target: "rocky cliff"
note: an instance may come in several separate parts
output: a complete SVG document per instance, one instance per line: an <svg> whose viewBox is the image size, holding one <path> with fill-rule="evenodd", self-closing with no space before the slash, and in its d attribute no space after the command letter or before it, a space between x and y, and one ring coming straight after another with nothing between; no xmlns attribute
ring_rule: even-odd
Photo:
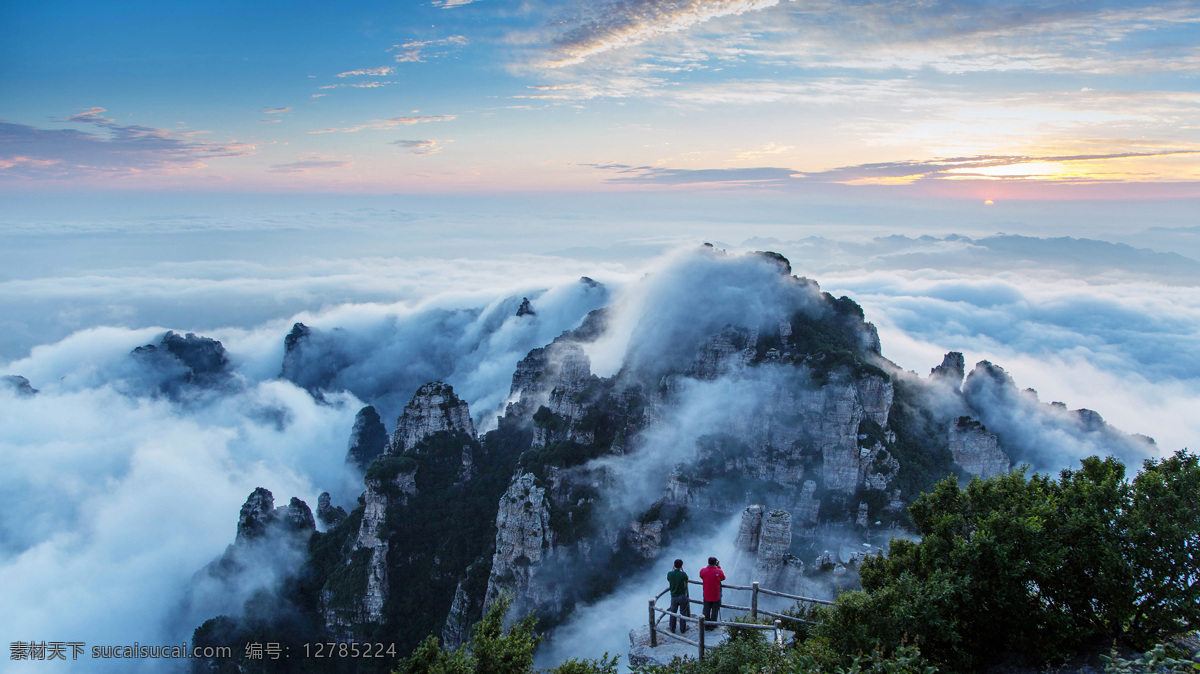
<svg viewBox="0 0 1200 674"><path fill-rule="evenodd" d="M1001 450L996 436L988 432L986 428L976 420L968 416L961 416L949 425L949 446L955 462L959 466L967 473L985 479L1007 472L1011 466L1011 462L1007 455Z"/></svg>
<svg viewBox="0 0 1200 674"><path fill-rule="evenodd" d="M388 451L392 454L405 454L413 451L422 440L436 433L461 433L473 438L475 433L468 406L454 394L451 387L441 382L431 382L420 387L403 410L391 439Z"/></svg>
<svg viewBox="0 0 1200 674"><path fill-rule="evenodd" d="M514 596L517 612L534 609L551 625L579 603L598 599L659 558L675 542L740 517L736 546L763 586L797 592L815 574L850 574L864 547L823 549L830 530L882 542L906 525L905 504L947 475L989 477L1036 449L1007 419L1020 416L1079 437L1142 441L1118 434L1093 412L1040 404L1033 393L1019 391L1002 369L984 361L967 376L962 353L949 352L927 378L903 371L882 357L877 332L854 301L823 293L815 281L792 275L789 261L771 252L735 258L710 248L700 252L680 279L649 279L647 308L637 321L615 310L598 310L515 364L505 412L480 436L465 402L443 381L421 384L404 405L384 450L386 431L373 406L358 412L347 461L364 469L363 494L348 514L322 495L317 514L327 531L307 534L313 540L291 599L320 625L320 637L363 640L385 637L407 650L432 633L451 646L462 644L487 605L505 592ZM298 503L276 510L266 494L254 493L239 519L238 541L286 521L297 531L311 531L312 516ZM318 389L324 374L307 370L305 353L322 335L298 323L286 338L285 376ZM536 321L533 305L523 300L514 319ZM626 350L617 367L605 367L616 345Z"/></svg>

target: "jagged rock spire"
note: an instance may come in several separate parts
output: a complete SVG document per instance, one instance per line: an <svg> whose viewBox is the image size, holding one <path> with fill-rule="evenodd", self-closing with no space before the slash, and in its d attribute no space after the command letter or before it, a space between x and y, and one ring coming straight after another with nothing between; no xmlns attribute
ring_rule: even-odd
<svg viewBox="0 0 1200 674"><path fill-rule="evenodd" d="M962 352L947 352L939 366L931 369L930 376L931 379L947 381L956 388L960 387L965 375L965 359Z"/></svg>
<svg viewBox="0 0 1200 674"><path fill-rule="evenodd" d="M392 436L389 453L399 454L408 452L429 435L442 431L463 433L471 437L476 436L467 403L458 398L450 385L439 381L425 384L419 388L398 419L397 428Z"/></svg>
<svg viewBox="0 0 1200 674"><path fill-rule="evenodd" d="M363 472L374 459L386 451L388 444L388 435L379 415L373 406L365 406L357 413L351 435L350 445L346 458L346 463L353 465Z"/></svg>

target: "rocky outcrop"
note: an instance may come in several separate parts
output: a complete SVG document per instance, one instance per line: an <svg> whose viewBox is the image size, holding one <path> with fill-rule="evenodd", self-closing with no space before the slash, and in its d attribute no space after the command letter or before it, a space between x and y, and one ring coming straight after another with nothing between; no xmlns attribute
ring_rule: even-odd
<svg viewBox="0 0 1200 674"><path fill-rule="evenodd" d="M327 530L335 527L345 520L347 514L341 506L333 507L331 503L331 495L327 492L323 492L318 498L317 518Z"/></svg>
<svg viewBox="0 0 1200 674"><path fill-rule="evenodd" d="M461 433L471 438L476 436L467 403L458 398L451 386L442 382L431 382L421 386L407 404L397 422L397 427L391 438L389 453L400 454L412 451L426 437L438 432Z"/></svg>
<svg viewBox="0 0 1200 674"><path fill-rule="evenodd" d="M351 435L350 444L345 463L355 466L359 471L365 471L372 461L386 451L388 443L388 437L384 426L374 406L365 406L357 413Z"/></svg>
<svg viewBox="0 0 1200 674"><path fill-rule="evenodd" d="M765 587L777 590L795 592L803 588L805 565L801 560L788 552L792 541L792 515L783 509L775 509L766 514L763 505L751 505L743 511L736 543L737 549L750 555L753 560L753 577Z"/></svg>
<svg viewBox="0 0 1200 674"><path fill-rule="evenodd" d="M548 596L543 588L532 582L535 569L548 557L553 555L556 547L556 537L550 525L550 511L545 489L537 485L536 477L529 472L516 475L500 502L496 520L497 534L485 604L489 605L503 592L510 592L514 597L526 599L535 606L548 603L554 596Z"/></svg>
<svg viewBox="0 0 1200 674"><path fill-rule="evenodd" d="M288 506L282 506L276 509L276 517L288 532L294 533L315 531L316 527L312 511L306 503L296 497L292 497Z"/></svg>
<svg viewBox="0 0 1200 674"><path fill-rule="evenodd" d="M465 580L459 582L456 588L449 613L442 632L442 645L448 652L457 649L465 643L471 624L470 617L470 599L466 589Z"/></svg>
<svg viewBox="0 0 1200 674"><path fill-rule="evenodd" d="M967 473L985 480L993 476L1003 474L1009 471L1011 463L1008 457L1000 448L997 437L991 433L978 421L966 415L951 423L949 431L949 447L955 463Z"/></svg>
<svg viewBox="0 0 1200 674"><path fill-rule="evenodd" d="M784 557L791 543L792 533L791 513L780 509L776 509L767 514L763 520L760 537L757 548L758 555L755 569L765 576L773 577L782 569Z"/></svg>
<svg viewBox="0 0 1200 674"><path fill-rule="evenodd" d="M965 360L963 354L959 352L948 352L944 357L941 364L931 369L930 376L931 380L946 382L956 389L960 388L965 375Z"/></svg>
<svg viewBox="0 0 1200 674"><path fill-rule="evenodd" d="M250 494L240 511L235 544L263 538L275 533L297 535L311 534L315 529L315 521L311 510L305 502L293 496L288 505L275 508L273 496L269 490L259 487Z"/></svg>
<svg viewBox="0 0 1200 674"><path fill-rule="evenodd" d="M219 341L189 333L182 337L169 330L161 339L160 346L186 366L192 381L224 375L229 363L224 347Z"/></svg>
<svg viewBox="0 0 1200 674"><path fill-rule="evenodd" d="M980 361L963 382L963 398L970 410L970 416L982 423L998 440L1006 455L1016 463L1030 463L1035 469L1046 470L1046 457L1060 455L1064 445L1073 445L1077 454L1113 455L1131 462L1153 454L1156 448L1151 438L1126 434L1104 422L1100 415L1090 410L1068 411L1065 406L1039 402L1036 390L1020 390L1010 376L1001 368L987 361Z"/></svg>
<svg viewBox="0 0 1200 674"><path fill-rule="evenodd" d="M352 364L356 355L339 342L340 329L326 331L297 322L284 339L284 354L279 378L287 380L306 390L318 400L324 400L325 391L340 388L337 381L340 372Z"/></svg>
<svg viewBox="0 0 1200 674"><path fill-rule="evenodd" d="M219 341L189 333L184 336L169 331L162 336L157 344L149 344L132 349L131 357L157 371L161 377L158 383L159 389L170 396L181 394L185 389L190 390L215 387L230 384L234 378L228 371L229 362L225 349Z"/></svg>
<svg viewBox="0 0 1200 674"><path fill-rule="evenodd" d="M627 536L627 542L633 551L645 559L653 559L658 556L661 550L663 539L664 523L658 519L648 522L634 522L630 524Z"/></svg>
<svg viewBox="0 0 1200 674"><path fill-rule="evenodd" d="M0 377L0 387L10 390L20 397L31 397L39 392L32 387L28 379L22 376L14 375L5 375Z"/></svg>
<svg viewBox="0 0 1200 674"><path fill-rule="evenodd" d="M763 505L750 505L742 512L736 543L737 548L742 551L750 553L757 553L759 545L764 509Z"/></svg>
<svg viewBox="0 0 1200 674"><path fill-rule="evenodd" d="M235 543L265 536L268 528L273 522L275 512L273 495L270 491L259 486L249 496L240 510Z"/></svg>
<svg viewBox="0 0 1200 674"><path fill-rule="evenodd" d="M532 307L530 300L526 297L522 297L522 301L515 314L517 317L526 316L536 316L536 312Z"/></svg>

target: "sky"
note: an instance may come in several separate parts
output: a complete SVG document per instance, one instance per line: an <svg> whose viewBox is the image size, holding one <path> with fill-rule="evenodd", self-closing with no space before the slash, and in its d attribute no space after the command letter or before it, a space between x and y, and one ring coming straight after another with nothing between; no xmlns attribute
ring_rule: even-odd
<svg viewBox="0 0 1200 674"><path fill-rule="evenodd" d="M618 2L511 0L333 3L308 2L102 3L13 0L0 9L6 37L0 48L0 191L135 190L367 193L469 193L749 189L806 194L851 185L850 195L920 195L990 200L1196 197L1200 181L1200 10L1194 2L980 1L625 0Z"/></svg>
<svg viewBox="0 0 1200 674"><path fill-rule="evenodd" d="M637 296L638 284L705 240L733 252L775 249L826 291L856 299L879 330L884 357L923 375L951 349L1001 366L1042 401L1094 409L1120 430L1153 436L1163 454L1198 445L1200 394L1200 6L1195 2L945 2L714 0L360 2L0 2L0 374L25 376L38 395L0 390L0 554L0 588L0 638L170 643L190 635L196 618L237 610L237 597L207 597L181 622L178 606L193 575L232 542L240 506L255 487L314 503L323 490L350 508L361 484L342 465L354 414L382 386L398 401L422 379L444 378L466 397L481 427L506 394L516 362L607 301ZM156 372L136 368L129 354L171 330L219 339L230 357L231 388L186 399L163 397ZM296 320L346 340L363 367L322 403L279 377L285 336ZM540 312L533 326L513 322L522 296Z"/></svg>

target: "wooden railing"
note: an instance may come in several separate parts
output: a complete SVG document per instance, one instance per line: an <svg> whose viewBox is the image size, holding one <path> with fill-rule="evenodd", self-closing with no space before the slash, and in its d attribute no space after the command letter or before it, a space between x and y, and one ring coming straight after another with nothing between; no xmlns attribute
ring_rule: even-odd
<svg viewBox="0 0 1200 674"><path fill-rule="evenodd" d="M748 586L721 583L721 588L751 592L750 605L746 606L724 603L723 598L718 608L747 611L751 622L708 621L702 615L698 617L686 616L657 607L657 601L670 591L665 589L649 601L648 610L650 646L657 648L659 634L698 647L698 659L703 660L706 648L705 641L706 626L722 626L761 630L773 630L773 642L781 646L783 642L782 620L787 620L808 624L816 624L810 621L758 608L758 598L760 593L781 598L827 605L832 605L830 601L806 597L763 588L756 581ZM699 629L696 641L670 631L659 628L658 624L663 618L668 616L676 618L682 628L688 621L696 624ZM776 618L771 625L756 623L759 613ZM689 604L702 604L704 602L689 598ZM701 581L688 579L689 584L702 585Z"/></svg>

